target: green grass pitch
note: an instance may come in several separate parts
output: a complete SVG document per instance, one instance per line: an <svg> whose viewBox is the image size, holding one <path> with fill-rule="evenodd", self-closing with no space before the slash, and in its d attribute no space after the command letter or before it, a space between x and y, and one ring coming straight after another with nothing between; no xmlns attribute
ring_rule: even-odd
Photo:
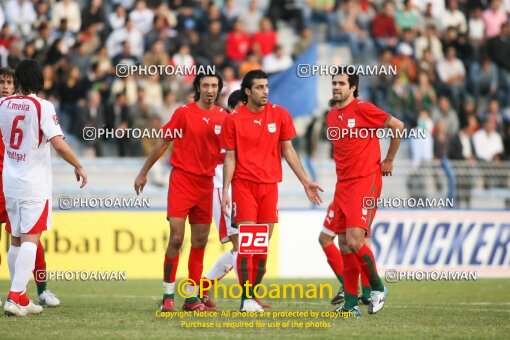
<svg viewBox="0 0 510 340"><path fill-rule="evenodd" d="M263 339L271 337L284 338L306 338L337 339L342 336L353 336L393 338L508 338L510 331L510 279L478 279L477 281L453 282L417 282L405 281L386 285L389 289L389 296L384 309L375 315L368 315L366 306L362 306L363 317L356 319L317 319L312 321L330 322L330 328L267 328L269 322L299 321L304 323L313 319L287 319L269 320L264 327L251 329L203 328L182 328L179 320L157 318L155 314L161 295L161 282L156 280L130 280L123 282L50 282L48 286L63 301L59 308L45 308L42 314L23 318L0 316L0 338L94 338L98 337L131 338L150 338L177 337L182 339L213 338ZM263 300L273 306L272 311L330 311L334 308L329 303L329 297L324 299L302 300L297 299ZM279 279L267 280L266 284L301 283L331 283L336 290L337 285L334 280ZM237 311L239 307L239 300L216 298L218 309ZM8 291L9 282L0 280L2 303ZM201 319L186 318L187 321L240 321L235 319ZM29 293L31 298L35 298L35 287L31 281ZM176 310L182 306L183 298L176 297ZM228 284L234 281L224 280Z"/></svg>

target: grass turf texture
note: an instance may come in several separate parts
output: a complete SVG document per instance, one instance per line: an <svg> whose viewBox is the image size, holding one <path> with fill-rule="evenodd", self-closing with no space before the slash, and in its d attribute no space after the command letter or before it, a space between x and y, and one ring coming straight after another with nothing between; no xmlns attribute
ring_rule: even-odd
<svg viewBox="0 0 510 340"><path fill-rule="evenodd" d="M358 319L281 319L275 320L263 319L266 323L278 321L324 321L331 324L331 328L255 328L251 329L213 328L182 328L178 319L157 318L155 314L161 295L161 282L154 280L129 280L125 282L50 282L49 287L63 301L59 308L46 308L41 315L32 315L26 318L0 317L0 338L23 338L33 336L40 338L123 337L166 337L174 335L180 338L266 338L271 336L281 338L337 338L343 335L360 335L364 337L405 338L425 338L440 337L463 338L507 338L510 331L510 279L479 279L474 282L402 282L387 284L389 295L384 309L375 315L368 315L366 306L360 307L364 315ZM321 300L265 299L274 308L269 311L331 311L335 308L329 304L330 297ZM264 283L314 284L331 283L336 291L338 285L334 280L268 280ZM219 310L239 311L239 300L215 298ZM186 318L186 321L248 321L250 319ZM0 288L3 303L8 290L8 281L0 281ZM184 298L176 297L175 305L177 311L181 308ZM30 282L29 297L35 299L35 285ZM233 280L224 280L228 285Z"/></svg>

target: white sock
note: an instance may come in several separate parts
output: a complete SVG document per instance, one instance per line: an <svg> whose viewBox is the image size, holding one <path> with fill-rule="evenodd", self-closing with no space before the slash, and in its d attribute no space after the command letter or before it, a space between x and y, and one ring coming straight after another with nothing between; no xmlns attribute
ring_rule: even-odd
<svg viewBox="0 0 510 340"><path fill-rule="evenodd" d="M174 292L175 282L170 283L164 282L163 283L164 294L174 294Z"/></svg>
<svg viewBox="0 0 510 340"><path fill-rule="evenodd" d="M186 297L194 297L198 296L198 286L189 285L189 284L185 286L185 289L188 294L187 293Z"/></svg>
<svg viewBox="0 0 510 340"><path fill-rule="evenodd" d="M11 287L11 291L16 292L20 292L25 290L27 285L30 280L35 265L35 261L37 248L37 244L30 242L25 242L21 245L15 264L15 271Z"/></svg>
<svg viewBox="0 0 510 340"><path fill-rule="evenodd" d="M235 270L236 277L238 277L237 260L238 253L237 251L233 251L232 254L232 261L234 272Z"/></svg>
<svg viewBox="0 0 510 340"><path fill-rule="evenodd" d="M20 247L10 245L7 256L8 265L10 276L10 281L12 282L14 276L15 270L15 265L17 257L19 253Z"/></svg>
<svg viewBox="0 0 510 340"><path fill-rule="evenodd" d="M220 278L229 273L235 263L233 261L233 255L231 251L226 251L228 252L223 253L205 277L210 280L213 281Z"/></svg>

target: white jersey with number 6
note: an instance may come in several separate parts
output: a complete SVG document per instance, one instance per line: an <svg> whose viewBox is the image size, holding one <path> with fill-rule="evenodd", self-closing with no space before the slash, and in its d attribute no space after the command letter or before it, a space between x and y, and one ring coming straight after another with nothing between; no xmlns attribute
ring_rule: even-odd
<svg viewBox="0 0 510 340"><path fill-rule="evenodd" d="M4 98L0 101L0 129L5 147L3 176L4 194L9 197L21 199L51 199L52 178L49 140L56 136L63 136L53 104L32 94L27 96L21 95L16 95Z"/></svg>

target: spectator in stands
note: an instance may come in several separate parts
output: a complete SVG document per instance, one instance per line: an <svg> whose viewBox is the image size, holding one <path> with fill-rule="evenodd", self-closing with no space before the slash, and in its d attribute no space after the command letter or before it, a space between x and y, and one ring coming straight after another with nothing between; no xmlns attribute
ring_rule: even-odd
<svg viewBox="0 0 510 340"><path fill-rule="evenodd" d="M440 119L444 120L445 127L446 133L450 136L454 135L459 129L459 120L458 115L454 108L451 107L450 101L447 96L441 95L438 100L438 106L433 109L432 114L432 118L436 125Z"/></svg>
<svg viewBox="0 0 510 340"><path fill-rule="evenodd" d="M393 1L385 1L383 11L379 11L376 15L372 23L372 37L374 38L375 44L379 52L381 52L386 49L390 48L395 51L395 48L398 42L398 33L394 17L394 12L395 10Z"/></svg>
<svg viewBox="0 0 510 340"><path fill-rule="evenodd" d="M113 129L122 130L128 128L129 124L129 114L128 107L126 101L126 95L124 92L120 92L115 95L115 100L108 105L105 110L105 119L104 117L105 128L112 131ZM118 149L118 157L125 157L128 153L127 149L129 143L128 139L125 135L124 138L119 138L115 139ZM107 141L107 143L111 143L111 141Z"/></svg>
<svg viewBox="0 0 510 340"><path fill-rule="evenodd" d="M446 58L441 60L437 64L437 72L443 88L448 94L454 108L459 108L460 102L460 98L465 89L465 79L466 73L464 65L461 60L456 57L456 52L454 47L449 47L446 52Z"/></svg>
<svg viewBox="0 0 510 340"><path fill-rule="evenodd" d="M151 29L144 37L144 50L147 51L153 46L154 42L158 41L158 40L162 41L164 45L164 49L170 53L174 52L175 49L171 45L169 39L173 33L169 26L167 19L162 15L155 15L153 19L153 23Z"/></svg>
<svg viewBox="0 0 510 340"><path fill-rule="evenodd" d="M484 21L485 25L485 35L488 39L496 37L501 34L501 29L503 24L507 22L508 18L503 8L501 8L500 0L492 0L491 3L490 8L486 9L483 13L482 17Z"/></svg>
<svg viewBox="0 0 510 340"><path fill-rule="evenodd" d="M147 8L147 4L145 0L138 0L136 3L135 8L129 15L130 20L131 20L138 31L143 35L147 34L152 28L153 21L154 15L153 11L151 9Z"/></svg>
<svg viewBox="0 0 510 340"><path fill-rule="evenodd" d="M168 91L165 95L162 109L161 114L161 120L164 121L169 121L175 110L180 106L184 104L178 100L177 102L176 93L172 91Z"/></svg>
<svg viewBox="0 0 510 340"><path fill-rule="evenodd" d="M83 79L77 66L71 66L68 71L66 76L62 82L57 85L60 104L61 115L62 119L61 124L64 131L67 131L79 138L81 138L83 134L80 128L80 121L77 119L78 115L78 105L80 100L84 99L88 90L86 82Z"/></svg>
<svg viewBox="0 0 510 340"><path fill-rule="evenodd" d="M246 60L242 62L239 66L239 78L243 78L245 74L252 70L262 69L262 65L258 56L258 55L253 52L249 52Z"/></svg>
<svg viewBox="0 0 510 340"><path fill-rule="evenodd" d="M294 23L295 31L300 32L305 26L305 22L303 10L296 4L294 0L270 0L268 9L267 14L270 18L274 27L278 27L276 25L278 20L283 20L290 23ZM335 3L334 1L326 0L326 1ZM313 3L312 6L313 9Z"/></svg>
<svg viewBox="0 0 510 340"><path fill-rule="evenodd" d="M115 7L115 11L109 14L108 18L108 22L110 27L112 30L116 30L121 28L124 27L127 17L126 11L124 6L121 4L117 4Z"/></svg>
<svg viewBox="0 0 510 340"><path fill-rule="evenodd" d="M158 40L153 43L151 50L146 53L143 60L143 65L168 65L170 60L168 53L165 50L164 42L162 40Z"/></svg>
<svg viewBox="0 0 510 340"><path fill-rule="evenodd" d="M277 42L277 37L276 32L273 28L270 20L268 17L264 17L260 23L260 30L252 36L251 45L251 50L258 54L262 58L274 52L275 46Z"/></svg>
<svg viewBox="0 0 510 340"><path fill-rule="evenodd" d="M479 51L483 44L485 40L485 23L482 17L482 9L479 7L475 7L472 12L468 22L468 34L469 40L474 49L477 57L479 55L480 51Z"/></svg>
<svg viewBox="0 0 510 340"><path fill-rule="evenodd" d="M69 50L75 45L76 41L76 36L75 32L68 30L68 19L64 18L60 22L58 29L54 29L50 39L54 41L59 40L62 42L62 52L67 55Z"/></svg>
<svg viewBox="0 0 510 340"><path fill-rule="evenodd" d="M239 17L245 24L245 29L248 34L252 34L259 30L260 21L262 20L262 14L259 9L257 0L250 0L247 10L242 11Z"/></svg>
<svg viewBox="0 0 510 340"><path fill-rule="evenodd" d="M489 100L487 107L487 111L482 114L482 120L490 119L494 119L496 123L497 129L496 129L498 133L503 134L504 132L503 120L503 116L501 112L499 103L497 99L493 98Z"/></svg>
<svg viewBox="0 0 510 340"><path fill-rule="evenodd" d="M139 86L137 92L137 99L134 105L129 106L129 115L132 126L129 126L135 129L139 129L142 131L147 131L150 127L150 120L154 113L151 109L146 103L145 96L145 87ZM141 145L141 140L130 138L130 144L132 148L131 156L141 156L143 152Z"/></svg>
<svg viewBox="0 0 510 340"><path fill-rule="evenodd" d="M424 131L425 135L425 138L412 138L410 141L412 165L409 176L407 180L407 186L410 197L417 198L426 198L426 184L424 179L425 177L428 163L433 160L434 143L433 142L434 124L427 110L419 111L417 123L415 128Z"/></svg>
<svg viewBox="0 0 510 340"><path fill-rule="evenodd" d="M77 130L74 134L82 141L83 132L84 128L96 128L96 129L104 127L104 111L101 102L101 97L99 91L93 90L87 94L87 102L80 105L78 109L77 123L76 126ZM83 140L83 141L88 148L93 149L93 155L99 157L103 156L103 141L99 138L92 140Z"/></svg>
<svg viewBox="0 0 510 340"><path fill-rule="evenodd" d="M473 63L471 66L469 76L469 85L475 99L476 104L480 106L485 106L486 101L485 98L490 97L494 97L497 95L498 87L498 74L496 65L493 63L487 55L483 55L480 63Z"/></svg>
<svg viewBox="0 0 510 340"><path fill-rule="evenodd" d="M443 54L442 43L437 34L436 28L433 26L426 26L425 34L417 38L415 44L415 55L417 60L423 59L423 54L425 50L430 50L433 58L436 62L443 59Z"/></svg>
<svg viewBox="0 0 510 340"><path fill-rule="evenodd" d="M395 19L398 31L403 31L404 29L417 30L419 27L421 19L420 12L416 11L413 5L411 0L403 0L403 8L397 11L395 15Z"/></svg>
<svg viewBox="0 0 510 340"><path fill-rule="evenodd" d="M506 23L501 26L501 34L488 40L487 45L487 49L490 57L498 67L500 86L503 94L502 97L506 99L506 106L510 106L510 32L510 24Z"/></svg>
<svg viewBox="0 0 510 340"><path fill-rule="evenodd" d="M79 31L81 27L81 19L80 8L77 2L72 0L61 0L54 5L52 9L52 23L54 27L58 26L62 19L66 19L69 26L69 30L75 33Z"/></svg>
<svg viewBox="0 0 510 340"><path fill-rule="evenodd" d="M447 29L449 27L455 27L459 33L467 33L467 23L465 15L458 8L458 0L447 0L448 5L446 10L443 14L441 18L441 22L443 29Z"/></svg>
<svg viewBox="0 0 510 340"><path fill-rule="evenodd" d="M414 109L417 111L421 110L425 110L429 111L436 105L437 101L437 95L435 90L433 86L430 82L428 75L424 72L420 72L418 76L418 83L413 86L413 92L412 92L414 104Z"/></svg>
<svg viewBox="0 0 510 340"><path fill-rule="evenodd" d="M194 13L193 9L188 2L184 2L182 6L179 9L179 13L177 17L177 24L176 28L180 33L186 29L197 29L199 26L199 19Z"/></svg>
<svg viewBox="0 0 510 340"><path fill-rule="evenodd" d="M202 36L201 41L203 42L200 47L199 54L201 57L201 64L209 64L213 63L214 58L219 55L223 56L225 53L225 42L222 36L221 31L221 23L218 19L210 22L208 31Z"/></svg>
<svg viewBox="0 0 510 340"><path fill-rule="evenodd" d="M160 76L157 74L148 76L146 79L144 79L141 85L145 90L144 100L146 105L147 105L152 113L157 113L160 117L162 114L161 112L163 104L163 90L162 86L160 82Z"/></svg>
<svg viewBox="0 0 510 340"><path fill-rule="evenodd" d="M75 46L72 52L70 53L69 58L71 64L78 67L81 75L86 75L90 68L91 62L91 54L87 53L86 46L85 44L78 42Z"/></svg>
<svg viewBox="0 0 510 340"><path fill-rule="evenodd" d="M87 0L87 5L84 9L82 13L82 29L89 26L94 25L96 26L97 30L102 31L105 27L106 20L106 16L102 0Z"/></svg>
<svg viewBox="0 0 510 340"><path fill-rule="evenodd" d="M131 43L128 41L124 41L122 44L122 52L116 55L112 58L112 64L115 66L120 64L127 65L135 65L139 64L139 59L135 55L131 53Z"/></svg>
<svg viewBox="0 0 510 340"><path fill-rule="evenodd" d="M391 63L396 66L397 70L397 79L399 79L402 85L406 86L411 83L415 83L417 75L417 71L416 64L413 58L413 51L412 47L407 44L400 44L397 51L397 55L393 57Z"/></svg>
<svg viewBox="0 0 510 340"><path fill-rule="evenodd" d="M109 37L107 39L106 43L109 56L113 57L121 52L123 48L123 44L125 41L129 41L131 49L131 53L140 60L143 58L144 40L143 35L137 30L132 21L128 18L126 21L125 26L117 29L110 33Z"/></svg>
<svg viewBox="0 0 510 340"><path fill-rule="evenodd" d="M238 63L245 59L248 53L250 40L248 34L244 30L244 25L242 21L238 19L234 22L233 29L227 36L225 44L226 52L227 57L233 62Z"/></svg>
<svg viewBox="0 0 510 340"><path fill-rule="evenodd" d="M224 5L222 8L222 14L226 17L227 21L227 27L230 28L237 19L239 15L239 12L234 1L232 0L226 0L224 1Z"/></svg>
<svg viewBox="0 0 510 340"><path fill-rule="evenodd" d="M421 32L425 32L428 27L431 26L437 29L441 28L441 21L439 20L439 16L435 15L433 9L433 2L429 0L425 1L426 5L425 9L421 18L420 26L420 30Z"/></svg>
<svg viewBox="0 0 510 340"><path fill-rule="evenodd" d="M6 5L5 10L5 16L6 20L10 27L13 32L18 32L23 37L30 38L32 33L32 24L36 21L37 15L32 1L26 0L9 0Z"/></svg>
<svg viewBox="0 0 510 340"><path fill-rule="evenodd" d="M300 33L299 39L298 39L294 45L294 48L292 54L292 58L295 59L301 55L301 54L309 49L313 43L313 37L312 32L310 28L304 28Z"/></svg>
<svg viewBox="0 0 510 340"><path fill-rule="evenodd" d="M450 163L448 159L449 145L449 141L451 137L447 130L447 123L444 119L440 118L435 124L434 133L434 159L440 162L441 166L443 169L447 178L447 188L446 197L452 200L455 196L455 176L452 168ZM441 190L441 183L438 177L437 172L435 175L436 186L438 190Z"/></svg>
<svg viewBox="0 0 510 340"><path fill-rule="evenodd" d="M500 161L504 152L503 140L500 134L496 131L497 125L497 121L493 117L489 117L483 124L483 128L476 132L473 136L473 143L476 155L477 158L488 162Z"/></svg>
<svg viewBox="0 0 510 340"><path fill-rule="evenodd" d="M262 63L262 69L268 74L272 74L280 72L285 70L291 67L293 63L292 59L290 55L284 51L283 47L277 44L274 49L274 53L272 53L263 58Z"/></svg>

